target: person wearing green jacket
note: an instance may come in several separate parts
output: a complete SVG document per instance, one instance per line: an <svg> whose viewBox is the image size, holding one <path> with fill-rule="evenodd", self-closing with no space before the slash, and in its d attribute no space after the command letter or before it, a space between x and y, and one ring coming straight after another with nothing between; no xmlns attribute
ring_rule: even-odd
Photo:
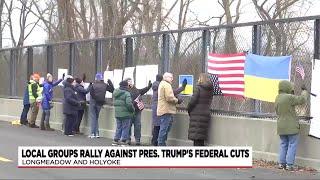
<svg viewBox="0 0 320 180"><path fill-rule="evenodd" d="M114 90L113 94L114 98L115 117L116 119L116 130L114 138L112 145L123 145L121 146L129 145L128 138L129 140L129 131L131 120L134 116L135 109L134 108L131 97L130 93L128 90L128 83L127 81L123 81L118 85L120 85L119 89Z"/></svg>
<svg viewBox="0 0 320 180"><path fill-rule="evenodd" d="M279 165L279 168L282 169L290 170L290 171L294 170L294 164L296 152L298 144L299 132L300 127L298 118L295 110L295 106L304 104L307 101L309 94L306 90L305 85L301 86L302 92L300 96L298 96L293 94L293 86L291 82L283 80L279 84L279 93L276 98L275 103L275 108L277 116L277 133L280 137Z"/></svg>

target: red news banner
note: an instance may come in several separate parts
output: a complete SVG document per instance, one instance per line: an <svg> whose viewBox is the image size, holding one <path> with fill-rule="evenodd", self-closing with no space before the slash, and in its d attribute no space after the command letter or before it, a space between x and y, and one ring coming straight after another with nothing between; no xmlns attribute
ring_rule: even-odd
<svg viewBox="0 0 320 180"><path fill-rule="evenodd" d="M21 168L252 168L252 147L227 147L223 146L195 147L147 147L149 146L141 147L107 147L99 146L95 147L83 146L50 146L44 147L28 146L24 146L18 148L18 167Z"/></svg>

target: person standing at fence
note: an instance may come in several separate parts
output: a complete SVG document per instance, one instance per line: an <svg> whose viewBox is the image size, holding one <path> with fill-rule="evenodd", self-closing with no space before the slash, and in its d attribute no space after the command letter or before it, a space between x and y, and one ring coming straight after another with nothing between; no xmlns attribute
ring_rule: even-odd
<svg viewBox="0 0 320 180"><path fill-rule="evenodd" d="M209 123L211 119L211 113L210 109L212 101L213 95L213 84L206 73L201 73L199 77L197 86L196 87L189 103L188 102L187 110L190 118L188 134L188 139L192 140L194 142L194 146L204 146L205 141L207 138L208 133Z"/></svg>
<svg viewBox="0 0 320 180"><path fill-rule="evenodd" d="M300 127L298 118L295 110L295 106L304 104L307 100L309 95L304 84L301 88L302 92L300 96L294 95L292 94L293 90L293 85L288 81L283 80L279 84L279 93L275 101L275 108L277 116L277 134L279 135L280 139L279 164L279 169L286 169L291 171L295 169L294 166L296 152L298 144L299 132Z"/></svg>
<svg viewBox="0 0 320 180"><path fill-rule="evenodd" d="M41 88L39 83L40 77L40 75L36 73L34 73L33 76L33 80L30 80L30 84L28 86L29 99L31 111L31 116L29 119L29 127L34 128L38 128L40 127L35 124L39 109L40 104L42 99L42 86Z"/></svg>
<svg viewBox="0 0 320 180"><path fill-rule="evenodd" d="M158 99L157 116L159 116L160 122L160 127L158 141L158 146L166 146L166 142L168 134L172 125L173 119L173 114L176 114L176 105L182 103L182 100L179 96L178 98L174 96L173 90L171 85L173 80L173 75L170 73L166 72L163 76L163 80L160 82L158 92Z"/></svg>
<svg viewBox="0 0 320 180"><path fill-rule="evenodd" d="M64 89L63 94L64 92L63 107L63 112L65 116L64 134L68 136L74 136L73 131L72 133L74 122L76 121L77 117L78 110L81 105L85 104L85 102L81 101L83 102L78 101L76 93L74 86L75 86L75 82L72 76L68 75L67 74L64 84Z"/></svg>
<svg viewBox="0 0 320 180"><path fill-rule="evenodd" d="M27 125L28 123L27 118L30 107L29 94L29 93L28 89L29 85L33 79L33 75L31 75L28 82L27 81L27 85L25 89L23 101L23 110L21 114L20 120L20 124L23 125Z"/></svg>
<svg viewBox="0 0 320 180"><path fill-rule="evenodd" d="M160 128L160 121L158 116L157 115L158 97L158 89L159 85L163 78L162 75L158 74L156 77L156 81L152 84L152 88L153 92L151 108L152 110L152 123L153 127L152 132L152 141L151 139L152 145L157 146L158 144L158 136ZM187 80L185 79L182 84L182 86L174 90L174 95L176 96L182 92L185 88L187 84Z"/></svg>
<svg viewBox="0 0 320 180"><path fill-rule="evenodd" d="M62 79L59 80L55 82L53 82L53 76L49 73L48 72L46 79L46 80L43 85L43 99L41 103L42 109L43 110L40 125L40 129L43 130L53 131L54 129L53 130L50 126L49 119L50 121L50 110L53 106L53 101L52 103L53 97L53 88L57 86L64 78L65 74L64 73Z"/></svg>
<svg viewBox="0 0 320 180"><path fill-rule="evenodd" d="M129 145L129 131L131 120L134 116L135 110L132 101L130 93L128 91L128 83L127 81L123 81L119 83L120 87L120 88L115 90L113 94L114 100L115 115L116 121L117 127L116 125L116 130L114 138L112 145Z"/></svg>
<svg viewBox="0 0 320 180"><path fill-rule="evenodd" d="M99 124L98 122L100 110L105 102L105 99L106 91L113 93L114 89L114 87L111 81L111 80L108 79L108 84L104 83L103 77L103 73L97 73L95 77L95 81L90 88L90 96L91 94L89 109L89 114L91 122L91 133L90 138L99 138Z"/></svg>
<svg viewBox="0 0 320 180"><path fill-rule="evenodd" d="M78 100L85 102L86 102L86 94L89 93L90 87L90 86L85 89L83 85L83 84L85 80L85 74L84 74L82 79L78 78L75 78L76 83L75 88L75 89L77 93ZM80 126L84 113L84 109L85 111L86 104L83 104L83 106L79 107L78 112L77 120L76 120L74 125L73 130L75 133L76 134L80 134Z"/></svg>
<svg viewBox="0 0 320 180"><path fill-rule="evenodd" d="M135 114L131 121L131 124L129 130L129 143L131 143L131 127L134 126L134 133L135 141L135 145L139 146L141 143L141 113L144 108L144 107L141 96L148 92L152 85L151 81L149 81L148 86L144 88L140 89L137 89L133 82L131 78L128 78L124 80L127 81L129 86L128 91L130 92L132 100L135 110Z"/></svg>

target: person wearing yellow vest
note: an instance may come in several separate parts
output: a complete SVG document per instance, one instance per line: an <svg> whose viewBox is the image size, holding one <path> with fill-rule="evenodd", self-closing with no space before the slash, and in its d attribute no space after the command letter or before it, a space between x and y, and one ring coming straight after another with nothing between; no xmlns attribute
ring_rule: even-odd
<svg viewBox="0 0 320 180"><path fill-rule="evenodd" d="M38 128L40 127L35 124L39 109L40 104L42 99L42 88L39 83L40 77L40 75L35 73L34 75L33 73L33 80L30 80L28 87L29 97L30 106L31 110L31 116L29 119L29 127L34 128Z"/></svg>

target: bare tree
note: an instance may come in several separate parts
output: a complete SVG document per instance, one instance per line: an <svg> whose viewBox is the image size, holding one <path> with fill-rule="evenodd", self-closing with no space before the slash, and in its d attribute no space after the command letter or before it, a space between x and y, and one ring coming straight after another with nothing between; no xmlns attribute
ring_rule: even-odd
<svg viewBox="0 0 320 180"><path fill-rule="evenodd" d="M240 10L241 0L237 0L236 6L235 13L235 15L232 15L231 11L232 13L231 7L236 1L236 0L219 0L218 2L223 9L224 11L224 15L226 24L233 24L237 23L240 17ZM233 28L227 28L226 30L224 48L224 53L236 53L237 51L237 46L234 35L234 31Z"/></svg>

